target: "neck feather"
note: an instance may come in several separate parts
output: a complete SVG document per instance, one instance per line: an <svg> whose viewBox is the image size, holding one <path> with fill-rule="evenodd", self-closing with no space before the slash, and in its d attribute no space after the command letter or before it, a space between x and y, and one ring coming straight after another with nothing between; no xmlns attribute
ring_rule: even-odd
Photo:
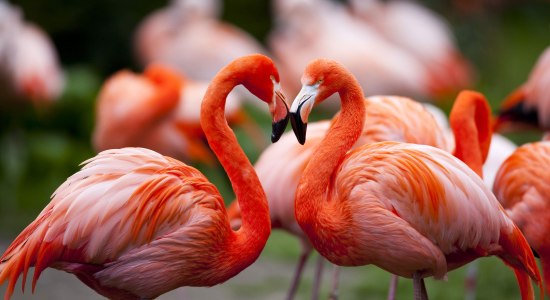
<svg viewBox="0 0 550 300"><path fill-rule="evenodd" d="M341 112L340 116L331 127L303 172L297 191L295 206L296 217L298 222L309 237L314 240L318 232L313 227L320 226L317 221L320 212L324 204L326 204L327 190L334 172L343 159L347 152L357 140L361 134L365 117L365 110L363 93L357 81L350 75L347 81L349 84L339 91L341 102ZM336 220L339 217L334 216Z"/></svg>
<svg viewBox="0 0 550 300"><path fill-rule="evenodd" d="M211 148L216 155L228 176L241 210L242 218L242 225L239 231L234 233L230 252L240 256L239 264L246 266L254 261L260 254L269 236L271 228L267 200L259 180L252 165L239 145L233 132L228 125L225 116L225 104L227 96L234 87L242 82L242 78L229 69L225 69L211 83L205 95L201 109L201 125Z"/></svg>
<svg viewBox="0 0 550 300"><path fill-rule="evenodd" d="M455 139L455 150L454 155L465 163L480 176L482 176L482 167L487 157L490 145L492 132L491 124L490 120L491 116L491 111L489 106L483 95L479 93L470 91L463 91L458 97L452 109L450 116L450 125L453 131Z"/></svg>

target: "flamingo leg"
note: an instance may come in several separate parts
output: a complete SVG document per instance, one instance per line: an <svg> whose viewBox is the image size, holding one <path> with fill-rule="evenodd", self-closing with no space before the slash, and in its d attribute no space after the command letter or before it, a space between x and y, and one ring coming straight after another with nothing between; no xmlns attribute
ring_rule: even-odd
<svg viewBox="0 0 550 300"><path fill-rule="evenodd" d="M291 300L294 299L303 271L306 262L308 258L311 253L311 248L307 247L303 247L302 249L303 249L299 259L291 285L287 295L287 300Z"/></svg>
<svg viewBox="0 0 550 300"><path fill-rule="evenodd" d="M392 275L389 287L388 295L387 299L390 300L395 300L398 283L399 276L395 275Z"/></svg>
<svg viewBox="0 0 550 300"><path fill-rule="evenodd" d="M413 275L413 282L414 300L428 300L428 297L423 277L422 277L421 273L417 272L416 271Z"/></svg>
<svg viewBox="0 0 550 300"><path fill-rule="evenodd" d="M333 265L333 276L332 280L333 280L332 284L332 288L328 299L331 300L337 300L339 295L338 294L340 270L339 266L335 265Z"/></svg>
<svg viewBox="0 0 550 300"><path fill-rule="evenodd" d="M476 285L479 266L479 261L475 260L468 265L465 282L465 300L475 300L476 296L476 291L477 285Z"/></svg>
<svg viewBox="0 0 550 300"><path fill-rule="evenodd" d="M323 256L319 254L318 257L315 272L313 284L312 295L311 300L315 300L319 299L320 290L320 286L322 281L322 277L324 266L324 258Z"/></svg>

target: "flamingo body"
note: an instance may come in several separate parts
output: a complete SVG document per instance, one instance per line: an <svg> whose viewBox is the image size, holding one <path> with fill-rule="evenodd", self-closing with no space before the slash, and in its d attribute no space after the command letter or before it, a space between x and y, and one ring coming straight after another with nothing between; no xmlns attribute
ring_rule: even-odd
<svg viewBox="0 0 550 300"><path fill-rule="evenodd" d="M400 276L413 277L417 299L426 296L422 283L423 277L432 275L436 278L444 278L447 272L482 256L497 255L507 264L513 267L524 299L533 299L533 292L529 277L541 284L539 272L528 244L521 232L507 215L478 174L489 149L489 123L486 115L488 111L486 100L479 93L463 92L458 99L472 99L471 106L452 107L451 125L465 124L465 117L472 114L486 128L477 132L479 143L474 137L467 140L471 146L477 145L477 150L468 152L467 144L456 144L455 155L475 162L476 171L446 151L431 146L392 142L384 142L365 145L348 152L360 136L364 123L363 91L354 76L340 64L328 59L316 59L309 64L302 77L303 87L291 107L292 127L300 143L305 142L306 122L312 107L338 92L341 98L342 108L339 119L332 126L305 169L296 192L295 212L297 221L317 251L335 264L349 266L373 264ZM464 130L459 136L466 135Z"/></svg>
<svg viewBox="0 0 550 300"><path fill-rule="evenodd" d="M43 30L33 24L24 21L18 8L11 6L3 1L0 5L0 25L4 28L0 34L0 78L2 78L2 93L8 97L17 97L38 102L47 102L55 100L60 96L64 86L64 77L54 45Z"/></svg>
<svg viewBox="0 0 550 300"><path fill-rule="evenodd" d="M86 163L82 170L69 177L54 193L52 200L41 213L6 251L1 260L6 263L1 274L15 279L22 271L25 277L30 265L36 265L33 286L42 270L49 265L86 279L84 283L97 288L102 295L114 295L110 292L113 288L146 298L154 298L166 291L184 285L211 285L236 275L218 273L210 267L215 262L222 264L224 253L207 257L197 255L203 249L210 249L230 238L223 200L215 187L197 170L178 161L143 148L124 148L102 152Z"/></svg>
<svg viewBox="0 0 550 300"><path fill-rule="evenodd" d="M143 75L124 70L118 72L111 76L104 84L98 96L96 110L96 124L93 136L93 143L96 150L100 151L108 149L132 146L143 147L154 150L160 153L186 161L193 160L208 162L212 161L211 153L203 142L204 134L200 126L200 104L208 86L207 82L197 82L185 78L177 72L161 64L154 64L146 68ZM225 113L232 124L241 109L239 100L233 94L229 94Z"/></svg>
<svg viewBox="0 0 550 300"><path fill-rule="evenodd" d="M208 88L201 109L201 124L209 144L227 173L243 211L241 228L237 232L231 229L222 198L217 189L199 171L176 160L142 148L126 148L104 151L85 163L83 169L70 177L55 191L51 201L41 213L15 240L0 258L0 283L10 282L4 299L8 300L21 273L25 279L30 267L34 266L33 288L41 272L49 266L75 274L83 282L105 297L119 299L134 299L153 298L180 286L209 286L221 283L237 274L256 260L265 245L271 229L266 198L256 174L226 122L224 112L226 97L234 86L242 84L268 105L274 121L272 140L278 140L286 125L288 109L280 90L278 73L272 61L265 56L257 54L239 58L221 70ZM170 87L179 81L156 76L164 73L151 72L150 76Z"/></svg>
<svg viewBox="0 0 550 300"><path fill-rule="evenodd" d="M539 256L542 264L546 292L550 291L550 240L547 234L550 223L550 201L548 197L550 190L548 183L550 179L547 169L550 164L550 141L544 141L526 144L520 147L503 163L496 176L494 190L495 194L504 207L508 209L509 215L523 232L530 245Z"/></svg>
<svg viewBox="0 0 550 300"><path fill-rule="evenodd" d="M336 203L346 202L345 210L349 212L349 219L342 222L355 229L341 236L325 238L333 239L333 243L312 241L317 249L330 260L339 265L362 265L372 263L400 276L409 277L418 269L442 279L448 270L446 256L476 248L488 252L498 247L499 232L513 232L513 223L507 217L490 191L470 168L447 152L431 147L420 145L391 143L387 142L362 147L348 154L339 168L327 201ZM343 250L347 255L333 251L332 246L347 243L350 248ZM318 219L330 218L330 211L338 207L329 208ZM395 247L395 241L402 243L407 247ZM459 219L458 214L472 217ZM341 243L339 239L347 239L346 243Z"/></svg>
<svg viewBox="0 0 550 300"><path fill-rule="evenodd" d="M153 13L142 22L136 32L136 41L137 53L142 63L161 62L169 65L186 74L194 80L211 80L218 70L237 57L254 53L266 53L264 49L254 38L244 31L230 24L222 22L218 19L221 9L221 0L206 0L202 1L190 0L175 0L168 6Z"/></svg>

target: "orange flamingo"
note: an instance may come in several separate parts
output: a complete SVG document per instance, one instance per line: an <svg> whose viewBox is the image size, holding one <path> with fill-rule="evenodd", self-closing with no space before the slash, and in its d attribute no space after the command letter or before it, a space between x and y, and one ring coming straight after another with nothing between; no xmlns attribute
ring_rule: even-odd
<svg viewBox="0 0 550 300"><path fill-rule="evenodd" d="M493 190L497 198L508 211L509 215L523 232L527 240L540 259L543 271L546 292L550 291L550 240L547 233L550 226L550 185L550 175L547 170L550 166L550 140L526 144L520 147L504 162L497 174Z"/></svg>
<svg viewBox="0 0 550 300"><path fill-rule="evenodd" d="M539 128L545 131L550 130L550 93L548 93L548 87L550 84L550 47L548 47L540 56L532 70L527 81L513 92L508 97L501 105L501 109L496 124L496 130L508 130L519 127L532 127Z"/></svg>
<svg viewBox="0 0 550 300"><path fill-rule="evenodd" d="M236 232L231 229L222 198L217 189L199 171L176 160L142 148L127 148L105 151L86 162L82 170L72 176L56 190L51 201L36 219L15 240L0 259L0 283L10 282L4 299L9 299L19 275L23 273L24 281L30 267L34 265L33 290L40 273L48 266L72 273L100 294L110 298L124 299L153 298L181 286L210 286L224 282L237 274L256 260L266 243L271 227L265 194L251 164L238 144L224 117L224 107L227 95L234 86L241 84L269 105L274 120L272 140L276 141L284 130L287 120L288 109L280 91L278 72L270 59L262 55L251 55L236 60L220 71L211 83L204 99L201 111L201 123L210 145L229 176L242 210L243 219L241 229Z"/></svg>
<svg viewBox="0 0 550 300"><path fill-rule="evenodd" d="M360 136L364 120L363 92L356 79L341 65L328 59L318 59L309 64L302 78L303 87L290 108L293 129L300 143L304 143L308 117L314 105L322 101L336 92L340 94L342 109L339 120L333 125L304 170L296 194L295 210L298 223L316 250L330 261L338 265L351 266L374 264L396 275L413 278L416 299L427 298L422 278L433 275L436 279L444 278L447 272L483 256L496 255L513 268L517 277L523 299L533 299L534 295L529 277L536 281L542 289L540 275L531 250L521 232L508 217L494 196L478 175L462 162L443 150L424 145L390 142L373 143L346 153Z"/></svg>
<svg viewBox="0 0 550 300"><path fill-rule="evenodd" d="M190 80L168 67L160 64L151 64L145 70L143 75L135 74L127 70L120 71L110 77L104 84L98 96L96 110L96 124L93 135L93 144L96 151L133 146L144 147L174 158L184 161L195 161L210 164L215 160L204 140L204 134L200 126L200 104L208 86L206 82L194 81ZM238 98L232 92L228 97L225 113L229 123L242 125L246 128L251 128Z"/></svg>
<svg viewBox="0 0 550 300"><path fill-rule="evenodd" d="M61 94L64 84L64 78L54 45L43 30L34 24L23 21L21 10L3 1L0 4L0 46L0 90L2 97L7 99L20 98L28 99L37 104L56 100Z"/></svg>
<svg viewBox="0 0 550 300"><path fill-rule="evenodd" d="M451 114L451 126L454 132L454 144L449 141L446 133L435 119L432 112L423 105L408 98L393 96L375 96L365 98L365 121L361 135L352 148L376 142L387 141L398 141L430 145L450 152L457 145L453 153L480 174L483 163L487 157L487 153L490 142L490 109L486 100L481 94L465 90L457 98ZM277 144L273 144L264 151L254 166L267 195L273 229L282 229L298 237L303 247L287 299L291 299L296 291L304 265L311 253L312 247L296 221L294 207L294 197L299 178L313 153L325 136L330 126L328 120L308 124L308 139L303 148L295 143L290 133L285 134ZM229 215L234 225L238 227L239 213L237 202L233 202L229 208ZM317 298L320 275L322 260L319 260L313 286L313 299ZM390 299L395 294L397 278L393 278L390 288ZM336 297L337 282L333 282L332 297ZM338 115L332 120L332 124L338 119ZM333 279L337 280L337 274Z"/></svg>

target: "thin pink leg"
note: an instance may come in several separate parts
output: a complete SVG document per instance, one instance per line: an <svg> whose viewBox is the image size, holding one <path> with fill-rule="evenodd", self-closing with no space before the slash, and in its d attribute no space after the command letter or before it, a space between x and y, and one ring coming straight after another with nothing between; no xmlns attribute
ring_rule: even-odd
<svg viewBox="0 0 550 300"><path fill-rule="evenodd" d="M476 260L470 263L467 268L465 282L465 299L468 300L475 300L476 296L477 280L477 275L479 267L479 262L480 261Z"/></svg>
<svg viewBox="0 0 550 300"><path fill-rule="evenodd" d="M287 295L287 300L292 300L295 296L297 289L299 285L305 264L308 258L311 253L311 248L307 247L309 248L304 247L301 254L297 265L292 283Z"/></svg>
<svg viewBox="0 0 550 300"><path fill-rule="evenodd" d="M332 287L331 291L329 295L329 300L337 300L339 295L338 289L339 287L339 285L340 269L338 265L333 265L333 274L332 278L333 282L332 283Z"/></svg>
<svg viewBox="0 0 550 300"><path fill-rule="evenodd" d="M396 296L397 287L398 285L398 281L399 277L397 275L393 275L392 273L392 275L389 287L388 295L387 299L390 300L395 300Z"/></svg>
<svg viewBox="0 0 550 300"><path fill-rule="evenodd" d="M324 267L324 257L319 254L318 253L318 258L316 266L313 284L312 295L311 300L315 300L319 299L320 289L321 284L322 280L322 276Z"/></svg>
<svg viewBox="0 0 550 300"><path fill-rule="evenodd" d="M428 297L423 277L422 276L419 272L415 272L413 275L413 282L414 300L428 300Z"/></svg>

